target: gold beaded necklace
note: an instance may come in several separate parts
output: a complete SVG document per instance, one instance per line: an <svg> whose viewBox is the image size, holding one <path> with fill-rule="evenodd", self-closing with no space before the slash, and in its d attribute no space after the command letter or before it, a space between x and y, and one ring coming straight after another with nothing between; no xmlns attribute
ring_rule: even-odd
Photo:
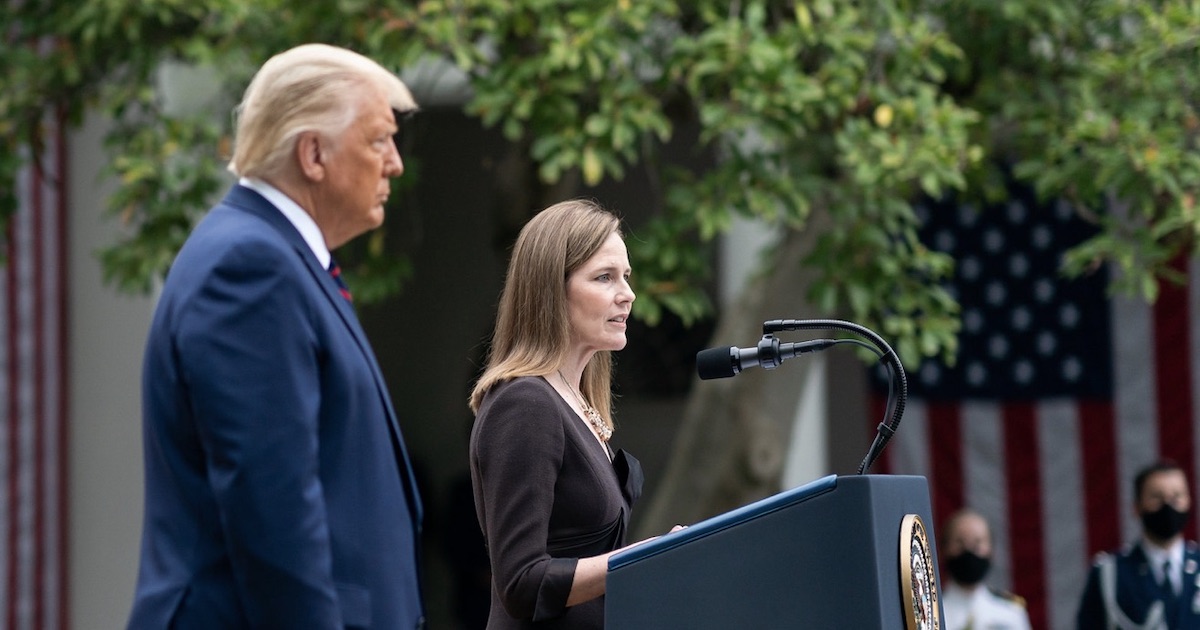
<svg viewBox="0 0 1200 630"><path fill-rule="evenodd" d="M607 443L612 435L612 428L605 423L596 409L587 403L579 393L570 385L559 369L557 372L564 385L569 389L579 404L583 412L588 423L603 442Z"/></svg>

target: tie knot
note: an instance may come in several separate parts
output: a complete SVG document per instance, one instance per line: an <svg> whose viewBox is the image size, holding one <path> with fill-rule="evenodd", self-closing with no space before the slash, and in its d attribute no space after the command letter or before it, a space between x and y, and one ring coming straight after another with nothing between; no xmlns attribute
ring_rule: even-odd
<svg viewBox="0 0 1200 630"><path fill-rule="evenodd" d="M1174 593L1176 592L1172 571L1172 562L1168 559L1163 561L1161 566L1162 578L1162 584L1169 592Z"/></svg>

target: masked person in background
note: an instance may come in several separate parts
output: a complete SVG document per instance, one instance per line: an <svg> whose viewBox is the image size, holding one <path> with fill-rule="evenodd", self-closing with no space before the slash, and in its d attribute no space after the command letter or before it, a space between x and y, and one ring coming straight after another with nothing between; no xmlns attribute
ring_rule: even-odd
<svg viewBox="0 0 1200 630"><path fill-rule="evenodd" d="M943 528L941 553L946 560L943 576L944 589L942 600L945 616L944 627L950 630L1029 630L1030 624L1022 598L990 589L983 582L990 568L993 551L991 536L987 521L978 512L964 508L952 515Z"/></svg>
<svg viewBox="0 0 1200 630"><path fill-rule="evenodd" d="M1176 463L1160 461L1140 471L1134 479L1134 510L1142 525L1141 540L1117 553L1099 555L1090 571L1077 616L1077 629L1113 628L1157 630L1200 629L1200 592L1198 588L1200 553L1195 542L1184 540L1183 531L1190 515L1190 497L1187 475Z"/></svg>

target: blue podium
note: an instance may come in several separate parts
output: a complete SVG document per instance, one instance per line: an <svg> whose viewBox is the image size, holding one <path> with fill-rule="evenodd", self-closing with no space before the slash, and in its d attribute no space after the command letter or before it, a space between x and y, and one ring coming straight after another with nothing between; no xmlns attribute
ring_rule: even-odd
<svg viewBox="0 0 1200 630"><path fill-rule="evenodd" d="M610 557L606 591L606 628L643 630L764 629L788 628L853 630L940 629L942 617L928 483L919 476L866 475L862 476L828 476L688 527Z"/></svg>

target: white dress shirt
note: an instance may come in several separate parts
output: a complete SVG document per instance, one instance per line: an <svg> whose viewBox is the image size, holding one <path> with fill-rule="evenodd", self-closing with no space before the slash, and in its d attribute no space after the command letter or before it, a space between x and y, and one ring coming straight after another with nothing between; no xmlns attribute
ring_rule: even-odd
<svg viewBox="0 0 1200 630"><path fill-rule="evenodd" d="M265 181L255 178L243 177L239 179L239 184L260 194L279 210L299 232L312 251L323 268L328 269L332 256L326 244L324 237L312 216L284 193Z"/></svg>
<svg viewBox="0 0 1200 630"><path fill-rule="evenodd" d="M1170 573L1167 577L1170 581L1172 591L1177 594L1180 592L1184 554L1184 546L1182 537L1166 548L1159 547L1143 539L1142 547L1152 571L1156 582L1162 584L1164 564L1169 562Z"/></svg>

